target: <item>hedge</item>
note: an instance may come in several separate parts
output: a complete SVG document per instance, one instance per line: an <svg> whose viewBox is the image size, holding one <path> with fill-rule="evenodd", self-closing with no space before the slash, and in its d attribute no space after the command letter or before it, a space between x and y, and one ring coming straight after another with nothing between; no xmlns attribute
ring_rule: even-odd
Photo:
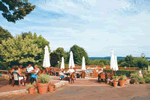
<svg viewBox="0 0 150 100"><path fill-rule="evenodd" d="M138 71L132 70L118 70L117 72L116 70L116 74L117 76L126 75L128 77L130 77L130 74ZM112 70L110 69L104 69L104 72L112 72ZM115 76L115 72L113 70L113 72Z"/></svg>

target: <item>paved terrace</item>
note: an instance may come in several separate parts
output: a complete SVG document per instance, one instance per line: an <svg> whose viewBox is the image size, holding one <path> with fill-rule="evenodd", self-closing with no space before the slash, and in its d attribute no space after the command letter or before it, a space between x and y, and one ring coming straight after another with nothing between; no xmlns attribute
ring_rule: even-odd
<svg viewBox="0 0 150 100"><path fill-rule="evenodd" d="M133 85L129 85L125 87L121 88L119 87L115 88L109 85L107 85L104 83L99 83L97 82L97 78L93 79L91 78L87 78L85 79L79 79L75 80L75 83L58 89L54 92L52 93L48 93L43 95L37 94L32 95L26 94L18 95L14 95L6 97L2 97L1 100L37 100L42 100L40 99L47 100L83 100L150 100L150 84L145 84ZM57 78L56 79L57 81Z"/></svg>

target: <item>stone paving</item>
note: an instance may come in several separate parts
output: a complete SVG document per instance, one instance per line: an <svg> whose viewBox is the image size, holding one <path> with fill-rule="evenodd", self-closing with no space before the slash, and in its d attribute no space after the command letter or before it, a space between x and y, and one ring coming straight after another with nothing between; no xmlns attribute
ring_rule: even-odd
<svg viewBox="0 0 150 100"><path fill-rule="evenodd" d="M77 79L74 84L71 84L62 88L57 89L56 91L52 93L48 93L43 95L37 94L31 95L27 94L14 96L4 97L0 99L3 100L42 100L40 99L47 100L83 100L150 100L150 84L129 85L125 87L121 88L119 87L115 88L108 85L104 85L104 83L99 84L101 83L95 82L98 80L96 79ZM97 86L94 86L95 85Z"/></svg>

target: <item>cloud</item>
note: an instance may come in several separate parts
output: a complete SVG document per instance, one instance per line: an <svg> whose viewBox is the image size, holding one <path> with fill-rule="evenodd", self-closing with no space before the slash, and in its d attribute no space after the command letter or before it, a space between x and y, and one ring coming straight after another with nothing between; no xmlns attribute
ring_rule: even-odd
<svg viewBox="0 0 150 100"><path fill-rule="evenodd" d="M150 14L148 11L150 7L149 6L150 2L143 0L85 0L47 0L45 1L37 0L32 3L36 4L37 8L23 20L19 21L15 24L6 23L3 19L2 24L6 29L10 30L13 34L18 33L32 31L30 32L35 32L39 35L40 34L47 39L50 43L51 49L54 50L60 46L64 48L69 51L69 49L72 45L76 44L82 47L87 51L89 56L105 56L110 54L110 50L113 49L116 51L117 55L122 55L124 56L128 54L132 54L136 56L140 55L139 51L143 52L147 52L147 48L150 47L148 42L150 37L149 32L150 19ZM146 54L149 55L150 57L150 54Z"/></svg>

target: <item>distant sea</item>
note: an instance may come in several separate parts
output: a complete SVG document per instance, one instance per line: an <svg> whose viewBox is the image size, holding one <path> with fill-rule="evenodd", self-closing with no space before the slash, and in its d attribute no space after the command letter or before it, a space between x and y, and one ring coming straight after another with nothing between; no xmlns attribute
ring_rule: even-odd
<svg viewBox="0 0 150 100"><path fill-rule="evenodd" d="M97 59L106 59L110 60L110 56L108 57L90 57L88 58L92 60ZM117 57L117 61L118 60L125 58L126 57ZM146 59L150 59L150 57L146 57Z"/></svg>

